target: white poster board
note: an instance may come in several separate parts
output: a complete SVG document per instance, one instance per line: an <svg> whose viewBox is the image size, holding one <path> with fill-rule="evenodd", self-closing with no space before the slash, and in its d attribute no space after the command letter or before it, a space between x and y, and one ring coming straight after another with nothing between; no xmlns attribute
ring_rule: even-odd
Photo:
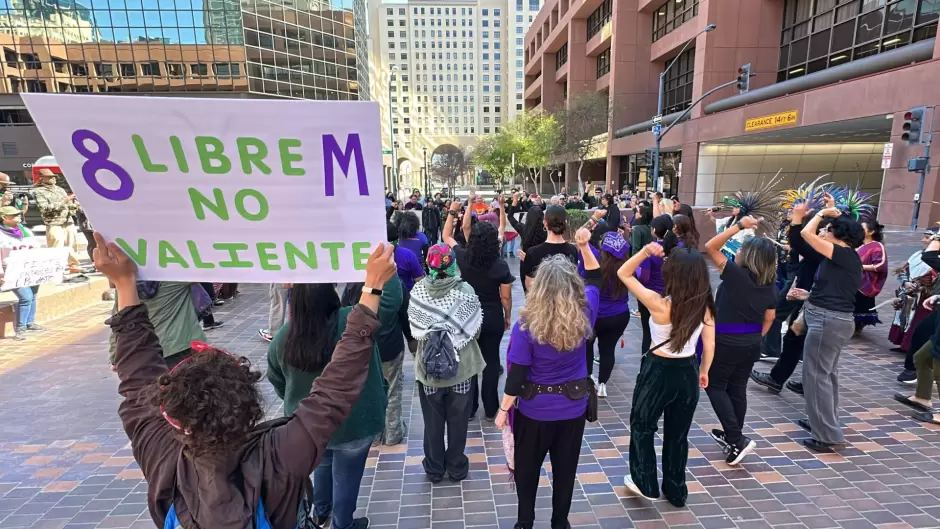
<svg viewBox="0 0 940 529"><path fill-rule="evenodd" d="M384 194L378 104L371 102L338 102L295 100L251 100L24 94L24 102L72 188L97 230L123 248L138 264L141 279L210 282L278 283L289 282L361 282L366 260L376 244L385 241Z"/></svg>
<svg viewBox="0 0 940 529"><path fill-rule="evenodd" d="M38 248L33 248L17 250L10 253L7 259L0 291L8 291L19 288L47 284L56 284L61 282L67 266L68 248Z"/></svg>

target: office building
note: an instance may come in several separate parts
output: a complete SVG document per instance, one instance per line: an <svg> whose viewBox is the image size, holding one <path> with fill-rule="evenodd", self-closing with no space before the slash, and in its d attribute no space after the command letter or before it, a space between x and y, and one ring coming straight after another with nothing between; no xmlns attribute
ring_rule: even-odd
<svg viewBox="0 0 940 529"><path fill-rule="evenodd" d="M582 91L603 91L609 98L613 116L604 149L585 171L589 180L619 187L626 184L638 189L658 188L696 206L710 206L737 189L750 189L782 169L783 188L829 173L828 180L879 193L880 219L887 224L909 225L921 176L907 170L908 159L923 155L923 144L909 145L903 138L906 111L915 106L938 104L940 95L934 88L940 80L940 49L936 42L940 0L548 0L525 37L525 108L555 110ZM940 220L940 186L933 186L938 170L934 167L927 175L919 226ZM653 147L660 74L665 71L661 127L675 126L661 137L660 174L654 179L649 149ZM752 77L738 76L741 67L749 68Z"/></svg>
<svg viewBox="0 0 940 529"><path fill-rule="evenodd" d="M386 166L391 168L393 159L397 159L397 174L410 186L419 187L425 164L441 149L469 149L480 135L495 133L518 112L522 110L522 74L523 34L539 8L538 0L460 0L411 0L404 3L377 3L370 11L373 68L374 98L381 102L385 127L383 141L386 151Z"/></svg>

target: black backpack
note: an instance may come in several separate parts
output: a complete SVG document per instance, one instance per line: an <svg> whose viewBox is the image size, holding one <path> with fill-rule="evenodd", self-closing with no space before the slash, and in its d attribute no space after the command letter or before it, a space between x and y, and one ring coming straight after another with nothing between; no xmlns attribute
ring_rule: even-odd
<svg viewBox="0 0 940 529"><path fill-rule="evenodd" d="M440 380L447 380L455 377L458 373L459 357L454 348L453 344L447 329L437 328L430 331L427 343L424 349L422 359L425 366L426 375L430 378Z"/></svg>

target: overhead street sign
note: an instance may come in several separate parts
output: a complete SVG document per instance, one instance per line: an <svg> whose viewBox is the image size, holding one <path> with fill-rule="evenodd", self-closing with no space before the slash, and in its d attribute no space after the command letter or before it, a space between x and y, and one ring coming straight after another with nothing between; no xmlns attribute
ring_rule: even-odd
<svg viewBox="0 0 940 529"><path fill-rule="evenodd" d="M655 123L652 128L652 132L655 136L659 136L661 133L662 127L661 123Z"/></svg>
<svg viewBox="0 0 940 529"><path fill-rule="evenodd" d="M653 124L660 124L662 121L662 116L661 114L653 117L652 120Z"/></svg>
<svg viewBox="0 0 940 529"><path fill-rule="evenodd" d="M383 155L389 155L393 154L392 150L390 149L383 149L382 152Z"/></svg>

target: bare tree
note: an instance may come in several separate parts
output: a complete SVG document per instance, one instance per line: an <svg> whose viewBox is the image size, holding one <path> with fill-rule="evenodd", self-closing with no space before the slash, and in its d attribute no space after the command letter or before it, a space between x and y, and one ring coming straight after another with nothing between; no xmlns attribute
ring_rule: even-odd
<svg viewBox="0 0 940 529"><path fill-rule="evenodd" d="M579 164L577 173L579 193L583 193L582 171L585 163L595 151L606 139L603 135L608 130L610 119L609 97L605 92L587 91L574 96L568 103L568 107L558 112L558 120L563 128L561 145L559 155L568 160L577 160Z"/></svg>
<svg viewBox="0 0 940 529"><path fill-rule="evenodd" d="M451 145L440 146L432 155L431 162L431 169L432 175L438 181L452 189L456 186L458 178L462 179L466 175L469 165L469 153L464 149Z"/></svg>

